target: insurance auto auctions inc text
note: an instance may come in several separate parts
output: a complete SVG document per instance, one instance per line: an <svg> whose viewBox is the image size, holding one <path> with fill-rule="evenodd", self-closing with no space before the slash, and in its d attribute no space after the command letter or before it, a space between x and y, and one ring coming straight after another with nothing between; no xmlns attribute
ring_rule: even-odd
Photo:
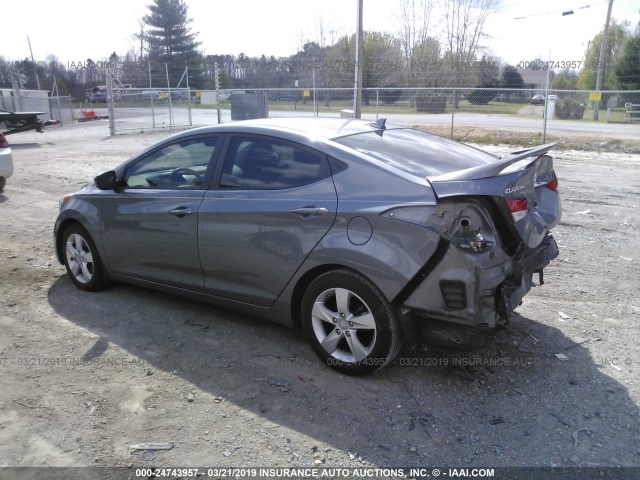
<svg viewBox="0 0 640 480"><path fill-rule="evenodd" d="M246 479L271 478L288 478L292 479L303 478L341 478L345 479L352 478L364 479L429 478L447 477L454 478L491 478L495 476L495 468L448 468L444 469L434 468L298 468L288 467L282 468L278 467L270 468L241 468L221 467L223 468L188 469L188 473L184 471L176 472L176 469L150 468L136 469L136 477L141 478L151 476L157 478L178 473L182 476L206 476L216 478L237 478Z"/></svg>

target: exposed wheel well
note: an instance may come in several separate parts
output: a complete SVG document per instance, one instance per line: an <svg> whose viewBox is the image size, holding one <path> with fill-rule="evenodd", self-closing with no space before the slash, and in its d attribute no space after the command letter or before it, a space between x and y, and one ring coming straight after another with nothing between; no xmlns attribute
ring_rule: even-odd
<svg viewBox="0 0 640 480"><path fill-rule="evenodd" d="M79 225L83 228L85 228L83 224L74 218L65 218L60 225L56 234L56 254L60 263L64 265L64 243L62 240L62 236L67 228L71 225L75 224Z"/></svg>
<svg viewBox="0 0 640 480"><path fill-rule="evenodd" d="M315 267L304 274L298 281L294 289L290 306L292 323L296 329L302 329L302 324L301 313L302 303L305 292L313 280L324 273L334 270L346 270L354 272L363 277L375 285L367 276L352 268L339 264L328 264ZM422 342L422 337L416 321L415 317L411 311L403 313L401 303L398 302L398 295L395 299L387 298L388 302L395 311L404 345L409 348L413 348Z"/></svg>
<svg viewBox="0 0 640 480"><path fill-rule="evenodd" d="M368 277L354 269L340 264L326 264L314 268L305 273L299 280L294 289L290 306L292 323L296 329L302 329L301 312L303 298L306 290L314 279L327 272L334 270L348 270L356 273L371 281ZM412 315L403 315L395 302L391 299L387 299L395 310L399 321L401 333L405 338L413 333L415 329L415 323Z"/></svg>
<svg viewBox="0 0 640 480"><path fill-rule="evenodd" d="M56 253L58 260L61 264L64 264L64 245L62 241L62 236L64 232L70 225L75 224L82 226L80 222L72 218L67 219L63 220L58 229L55 240L56 248Z"/></svg>

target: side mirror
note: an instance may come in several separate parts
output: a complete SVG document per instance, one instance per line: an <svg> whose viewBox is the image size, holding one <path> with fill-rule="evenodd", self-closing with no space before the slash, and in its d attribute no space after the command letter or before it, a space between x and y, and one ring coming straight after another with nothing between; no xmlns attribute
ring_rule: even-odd
<svg viewBox="0 0 640 480"><path fill-rule="evenodd" d="M94 178L94 181L98 189L103 190L115 190L117 186L116 171L108 171L101 174Z"/></svg>

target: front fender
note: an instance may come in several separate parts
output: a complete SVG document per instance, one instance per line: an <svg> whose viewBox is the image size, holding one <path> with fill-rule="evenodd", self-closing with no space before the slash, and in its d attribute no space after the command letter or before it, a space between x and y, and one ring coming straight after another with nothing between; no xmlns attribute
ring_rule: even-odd
<svg viewBox="0 0 640 480"><path fill-rule="evenodd" d="M95 244L101 259L105 259L101 234L101 218L98 198L73 197L65 203L56 220L54 227L54 246L57 258L60 263L64 265L64 244L61 238L65 228L72 223L78 223L86 229Z"/></svg>

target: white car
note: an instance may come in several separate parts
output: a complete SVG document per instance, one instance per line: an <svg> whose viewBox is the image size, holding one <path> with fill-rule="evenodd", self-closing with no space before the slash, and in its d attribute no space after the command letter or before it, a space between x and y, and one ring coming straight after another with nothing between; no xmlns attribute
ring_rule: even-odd
<svg viewBox="0 0 640 480"><path fill-rule="evenodd" d="M10 147L4 135L0 132L0 192L2 192L6 183L6 179L10 177L13 173L13 163L12 152Z"/></svg>

